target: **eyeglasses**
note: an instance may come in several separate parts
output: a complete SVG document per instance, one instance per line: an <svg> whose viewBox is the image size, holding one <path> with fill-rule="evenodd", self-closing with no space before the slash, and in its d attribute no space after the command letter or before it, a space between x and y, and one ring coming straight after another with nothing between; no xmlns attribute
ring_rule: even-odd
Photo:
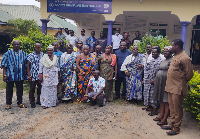
<svg viewBox="0 0 200 139"><path fill-rule="evenodd" d="M84 32L86 31L82 31L80 32Z"/></svg>
<svg viewBox="0 0 200 139"><path fill-rule="evenodd" d="M117 30L115 31L119 31L121 30Z"/></svg>

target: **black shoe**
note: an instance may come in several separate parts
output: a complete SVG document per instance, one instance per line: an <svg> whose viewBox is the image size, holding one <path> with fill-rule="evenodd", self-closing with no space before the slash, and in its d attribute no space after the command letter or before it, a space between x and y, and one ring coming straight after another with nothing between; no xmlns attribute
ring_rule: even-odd
<svg viewBox="0 0 200 139"><path fill-rule="evenodd" d="M99 103L99 107L102 107L105 106L101 103L100 105Z"/></svg>
<svg viewBox="0 0 200 139"><path fill-rule="evenodd" d="M31 108L35 108L37 106L35 104L31 104Z"/></svg>
<svg viewBox="0 0 200 139"><path fill-rule="evenodd" d="M120 98L120 96L117 96L113 99L116 100Z"/></svg>
<svg viewBox="0 0 200 139"><path fill-rule="evenodd" d="M122 100L126 100L125 96L121 96L121 98Z"/></svg>
<svg viewBox="0 0 200 139"><path fill-rule="evenodd" d="M41 103L40 102L36 102L36 104L41 105Z"/></svg>

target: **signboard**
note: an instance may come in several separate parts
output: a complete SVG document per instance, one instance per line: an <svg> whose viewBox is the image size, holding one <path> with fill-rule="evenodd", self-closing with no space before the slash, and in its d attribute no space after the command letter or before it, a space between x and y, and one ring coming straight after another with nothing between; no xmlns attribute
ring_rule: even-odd
<svg viewBox="0 0 200 139"><path fill-rule="evenodd" d="M47 12L60 12L77 13L96 13L107 14L111 14L111 12L112 0L47 0Z"/></svg>

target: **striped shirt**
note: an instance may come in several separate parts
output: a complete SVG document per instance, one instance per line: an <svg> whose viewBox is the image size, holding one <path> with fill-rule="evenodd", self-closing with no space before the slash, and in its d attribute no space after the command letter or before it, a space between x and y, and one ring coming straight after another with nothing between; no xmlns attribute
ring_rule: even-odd
<svg viewBox="0 0 200 139"><path fill-rule="evenodd" d="M20 52L14 52L13 49L11 49L7 51L3 56L2 62L1 63L2 67L6 67L7 71L6 70L7 80L8 82L13 81L17 81L26 80L27 78L26 68L27 64L27 54L24 52L20 50L18 51Z"/></svg>

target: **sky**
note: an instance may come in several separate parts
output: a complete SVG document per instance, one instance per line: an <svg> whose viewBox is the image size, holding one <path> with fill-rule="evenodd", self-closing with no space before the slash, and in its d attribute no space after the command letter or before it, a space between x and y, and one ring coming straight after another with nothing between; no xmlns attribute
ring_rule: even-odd
<svg viewBox="0 0 200 139"><path fill-rule="evenodd" d="M0 3L4 4L17 5L37 5L35 6L40 7L40 2L33 0L0 0Z"/></svg>
<svg viewBox="0 0 200 139"><path fill-rule="evenodd" d="M40 7L40 2L33 0L0 0L0 3L4 4L17 5L34 5L38 7ZM69 19L65 19L68 21L66 22L69 22L76 26L76 24L74 23L75 22Z"/></svg>

